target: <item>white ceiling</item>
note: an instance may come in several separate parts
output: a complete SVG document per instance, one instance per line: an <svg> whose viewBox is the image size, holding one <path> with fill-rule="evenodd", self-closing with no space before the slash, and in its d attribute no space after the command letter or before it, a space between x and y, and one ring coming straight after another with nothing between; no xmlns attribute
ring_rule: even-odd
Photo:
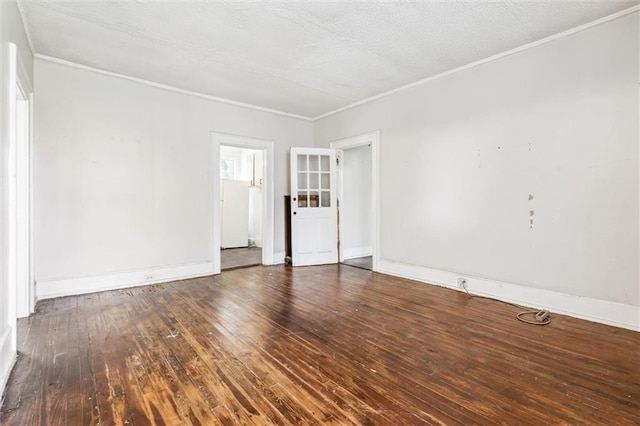
<svg viewBox="0 0 640 426"><path fill-rule="evenodd" d="M359 2L203 2L179 1L164 2L144 1L22 1L20 5L26 27L36 53L187 90L309 117L313 117L390 90L526 44L631 7L639 2L602 1L598 2L557 1L533 2L496 1L490 2L391 2L381 3Z"/></svg>

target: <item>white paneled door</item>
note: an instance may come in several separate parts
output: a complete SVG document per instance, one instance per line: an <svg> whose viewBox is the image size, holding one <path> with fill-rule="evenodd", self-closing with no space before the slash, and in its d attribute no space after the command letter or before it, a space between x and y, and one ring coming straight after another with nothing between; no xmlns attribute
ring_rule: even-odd
<svg viewBox="0 0 640 426"><path fill-rule="evenodd" d="M338 244L336 174L336 151L332 149L308 148L291 148L291 238L292 260L293 266L301 266L338 263Z"/></svg>

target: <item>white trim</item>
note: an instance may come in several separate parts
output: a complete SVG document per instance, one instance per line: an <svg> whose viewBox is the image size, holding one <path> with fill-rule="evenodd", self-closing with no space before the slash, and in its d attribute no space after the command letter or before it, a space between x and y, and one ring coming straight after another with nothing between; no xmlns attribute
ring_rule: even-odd
<svg viewBox="0 0 640 426"><path fill-rule="evenodd" d="M139 78L100 69L80 64L62 59L41 54L36 54L34 57L38 59L71 67L104 75L131 81L148 86L208 100L269 113L307 121L313 121L308 117L296 114L259 106L214 96L175 87Z"/></svg>
<svg viewBox="0 0 640 426"><path fill-rule="evenodd" d="M314 122L318 120L373 101L413 87L427 83L440 78L466 70L529 49L566 37L593 27L613 20L640 10L640 5L632 7L602 18L544 38L498 54L443 72L402 86L373 96L350 104L312 118Z"/></svg>
<svg viewBox="0 0 640 426"><path fill-rule="evenodd" d="M15 226L17 211L15 195L15 178L10 176L11 171L10 162L13 162L13 170L15 171L16 160L15 151L10 155L11 145L15 144L17 131L16 125L18 79L17 69L18 51L16 44L8 42L4 51L6 63L7 77L8 91L7 95L8 99L7 110L4 116L9 119L6 125L8 139L3 141L4 154L2 168L2 198L4 206L3 229L7 232L2 241L4 258L1 267L3 274L0 280L5 280L6 300L1 300L2 307L6 315L0 321L7 320L6 324L0 324L0 328L4 326L3 336L8 328L9 334L1 348L0 356L3 367L9 358L15 356L17 341L17 287L16 274L17 270L16 249L16 226Z"/></svg>
<svg viewBox="0 0 640 426"><path fill-rule="evenodd" d="M33 92L29 94L29 108L30 106L29 117L30 122L29 125L29 176L28 175L29 183L29 226L29 268L30 304L29 308L30 314L35 313L36 298L35 279L35 248L34 203L34 130L35 126L34 111L34 96Z"/></svg>
<svg viewBox="0 0 640 426"><path fill-rule="evenodd" d="M285 262L285 252L278 252L274 253L274 258L273 265L277 265L284 264Z"/></svg>
<svg viewBox="0 0 640 426"><path fill-rule="evenodd" d="M0 365L4 366L3 371L0 371L0 402L4 402L1 397L4 397L4 391L14 365L17 360L17 352L12 341L12 329L9 327L5 327L0 338L0 358L1 356Z"/></svg>
<svg viewBox="0 0 640 426"><path fill-rule="evenodd" d="M212 207L212 248L213 270L215 274L220 273L221 265L220 259L221 233L220 225L221 221L220 201L220 145L231 146L266 151L263 160L263 173L264 179L263 183L262 230L263 235L262 262L265 266L274 264L274 231L275 227L274 210L274 200L275 196L274 187L274 141L214 132L212 136L212 167L211 182L212 188L210 192Z"/></svg>
<svg viewBox="0 0 640 426"><path fill-rule="evenodd" d="M361 246L363 247L343 248L342 250L343 256L343 260L358 258L362 257L371 256L373 255L373 246Z"/></svg>
<svg viewBox="0 0 640 426"><path fill-rule="evenodd" d="M30 222L31 216L29 203L30 199L30 147L30 119L29 114L31 110L29 103L30 96L24 92L23 87L18 79L17 83L16 116L15 122L16 130L13 143L15 160L15 243L15 256L16 268L15 272L16 288L16 318L28 317L31 312L33 294L30 278L31 263L30 258L31 249L30 244ZM24 120L18 120L20 116Z"/></svg>
<svg viewBox="0 0 640 426"><path fill-rule="evenodd" d="M202 262L190 264L150 268L105 275L37 282L37 296L38 300L97 292L173 281L212 275L214 270L211 262Z"/></svg>
<svg viewBox="0 0 640 426"><path fill-rule="evenodd" d="M21 90L26 99L29 95L29 94L33 93L33 85L25 66L21 56L20 55L18 50L16 50L17 60L17 80Z"/></svg>
<svg viewBox="0 0 640 426"><path fill-rule="evenodd" d="M614 302L577 296L538 288L528 287L503 282L457 274L452 272L433 269L386 260L379 260L379 272L409 279L462 291L458 286L457 280L460 276L467 280L466 288L470 293L538 309L546 309L556 313L636 331L640 331L640 307Z"/></svg>
<svg viewBox="0 0 640 426"><path fill-rule="evenodd" d="M373 215L373 226L372 257L372 271L378 271L380 240L380 186L379 182L380 176L380 129L376 131L348 138L336 140L330 143L330 147L337 150L342 150L356 147L371 144L372 195ZM340 176L340 182L338 186L338 198L342 199L342 180ZM339 235L343 235L344 233L342 220L339 223ZM340 252L340 263L345 259L342 249Z"/></svg>
<svg viewBox="0 0 640 426"><path fill-rule="evenodd" d="M3 237L1 243L4 256L0 265L0 282L6 290L0 302L0 309L3 313L0 319L0 328L2 332L0 336L0 396L4 394L4 389L16 359L17 335L16 309L17 293L15 274L15 242L12 236L12 214L9 210L14 210L14 217L16 206L11 200L12 196L11 191L12 181L10 177L9 156L10 145L15 141L16 131L17 85L17 69L18 53L17 46L13 43L6 43L6 49L0 49L0 55L7 55L2 58L3 72L7 72L5 86L9 88L6 97L8 101L4 115L9 120L1 136L3 154L0 154L2 161L0 168L2 187L0 195L3 213L3 231L7 232Z"/></svg>

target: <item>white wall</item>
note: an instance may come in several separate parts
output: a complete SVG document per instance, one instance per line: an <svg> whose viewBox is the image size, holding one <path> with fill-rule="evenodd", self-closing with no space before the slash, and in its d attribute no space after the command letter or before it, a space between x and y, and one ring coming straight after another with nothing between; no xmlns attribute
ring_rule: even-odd
<svg viewBox="0 0 640 426"><path fill-rule="evenodd" d="M413 270L413 276L443 271L517 285L525 302L533 290L613 302L609 307L632 307L627 319L640 329L639 311L638 164L638 93L639 71L638 12L526 50L413 87L314 122L315 146L328 146L330 141L381 129L381 206L380 253L388 271Z"/></svg>
<svg viewBox="0 0 640 426"><path fill-rule="evenodd" d="M343 233L340 237L342 250L346 259L365 256L370 256L372 251L373 230L372 219L372 203L371 196L372 192L371 169L372 164L371 147L367 145L346 149L342 152L341 165L342 197L340 201L340 217L343 222Z"/></svg>
<svg viewBox="0 0 640 426"><path fill-rule="evenodd" d="M212 243L211 226L211 165L212 131L275 141L275 252L284 252L283 196L288 192L288 151L290 146L312 146L312 123L275 114L215 102L36 58L35 77L37 88L36 101L35 180L36 276L39 290L42 283L59 284L64 280L121 273L150 268L211 262Z"/></svg>
<svg viewBox="0 0 640 426"><path fill-rule="evenodd" d="M0 53L2 60L0 68L1 72L0 127L1 131L0 166L1 199L0 206L0 242L0 307L0 393L2 393L16 354L15 308L16 300L9 300L16 294L9 289L8 274L8 208L7 167L9 143L9 112L15 100L15 91L14 82L9 78L8 43L16 44L19 61L17 65L18 73L24 84L29 87L33 87L33 57L29 46L20 14L15 1L2 1L0 5Z"/></svg>

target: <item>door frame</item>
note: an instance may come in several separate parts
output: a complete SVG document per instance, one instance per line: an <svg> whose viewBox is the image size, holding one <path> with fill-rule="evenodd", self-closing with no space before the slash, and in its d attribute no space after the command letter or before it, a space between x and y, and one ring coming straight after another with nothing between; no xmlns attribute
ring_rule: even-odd
<svg viewBox="0 0 640 426"><path fill-rule="evenodd" d="M212 252L213 274L219 274L221 270L220 250L221 246L221 218L222 214L220 203L220 145L264 151L263 164L263 180L262 230L263 234L262 265L274 265L274 145L273 141L223 133L212 132L212 164L211 189L210 194L212 206L212 216L211 220L212 230Z"/></svg>
<svg viewBox="0 0 640 426"><path fill-rule="evenodd" d="M372 214L373 230L372 247L373 251L372 260L372 271L378 271L380 239L380 206L379 202L380 198L379 189L379 157L380 129L372 132L352 137L337 140L330 142L330 147L337 150L340 158L342 157L342 151L366 145L371 145L371 197L373 208ZM342 158L338 165L338 193L339 207L343 196L343 187ZM339 216L338 223L338 228L339 236L344 235L343 222ZM339 261L341 264L344 260L344 253L341 248L339 251Z"/></svg>
<svg viewBox="0 0 640 426"><path fill-rule="evenodd" d="M35 302L34 281L33 277L32 236L26 238L24 254L20 259L16 252L18 235L16 224L20 221L26 228L26 233L30 233L32 228L32 209L29 205L26 211L22 211L18 214L17 180L10 176L9 171L17 166L17 118L18 100L18 90L29 106L29 125L27 131L28 144L25 163L31 164L32 160L31 147L33 143L33 88L16 44L10 42L0 47L2 58L2 73L5 73L7 90L2 97L7 100L6 108L3 112L3 127L0 138L1 149L0 158L1 163L0 167L2 187L0 191L0 214L2 218L1 243L3 256L0 261L0 309L3 313L0 323L0 391L4 389L8 379L9 373L16 360L17 336L17 316L32 313ZM31 172L27 169L22 195L28 205L32 197L32 185ZM26 279L20 284L17 279L19 268ZM10 161L15 164L10 167Z"/></svg>
<svg viewBox="0 0 640 426"><path fill-rule="evenodd" d="M9 141L6 153L9 157L5 158L5 166L13 171L15 176L4 175L8 181L4 184L6 192L3 196L7 204L7 223L10 228L6 228L7 270L8 300L12 300L8 313L11 319L27 317L35 311L35 286L33 246L33 157L33 88L19 51L14 43L8 43L9 104L7 116L9 120L7 124ZM17 118L19 109L21 109L26 121L21 123L23 127L19 131Z"/></svg>
<svg viewBox="0 0 640 426"><path fill-rule="evenodd" d="M21 124L23 127L19 133L17 127L12 133L14 147L15 173L15 223L15 251L16 307L16 318L28 317L34 311L35 303L35 294L33 274L32 231L32 144L33 124L32 113L33 109L31 89L27 79L18 72L16 81L16 100L14 126ZM21 123L17 122L19 108L23 109L25 122ZM17 140L19 134L23 136L21 140ZM17 98L18 94L21 98L19 102Z"/></svg>

